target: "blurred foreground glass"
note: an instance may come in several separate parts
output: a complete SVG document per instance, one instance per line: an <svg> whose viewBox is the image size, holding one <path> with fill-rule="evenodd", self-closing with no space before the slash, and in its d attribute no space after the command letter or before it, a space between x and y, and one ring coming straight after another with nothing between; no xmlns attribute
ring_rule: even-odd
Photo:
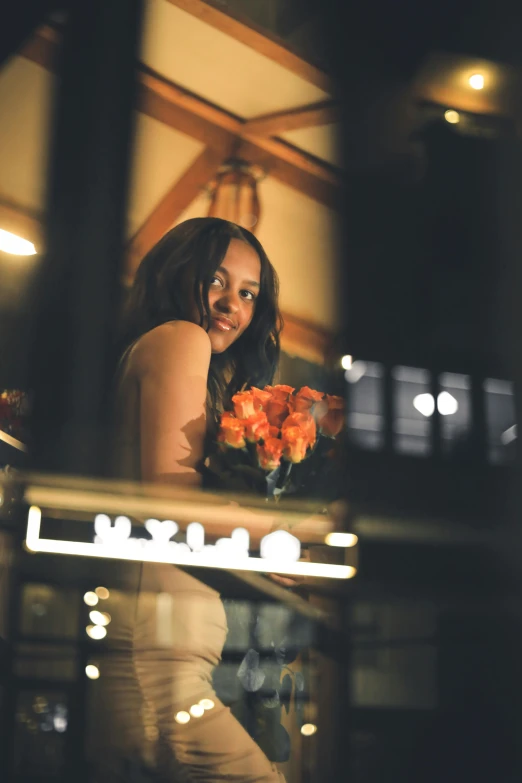
<svg viewBox="0 0 522 783"><path fill-rule="evenodd" d="M369 362L358 360L345 372L345 378L347 382L347 430L351 442L363 449L372 450L381 450L384 445L383 381L383 366L375 362Z"/></svg>
<svg viewBox="0 0 522 783"><path fill-rule="evenodd" d="M517 430L515 414L513 383L509 381L488 378L483 382L487 438L487 450L488 458L491 463L499 465L511 462L514 458L517 438Z"/></svg>
<svg viewBox="0 0 522 783"><path fill-rule="evenodd" d="M435 406L430 384L430 375L427 370L420 368L398 366L392 369L393 384L394 424L393 429L395 450L400 453L418 456L425 456L432 451L430 418L433 414Z"/></svg>

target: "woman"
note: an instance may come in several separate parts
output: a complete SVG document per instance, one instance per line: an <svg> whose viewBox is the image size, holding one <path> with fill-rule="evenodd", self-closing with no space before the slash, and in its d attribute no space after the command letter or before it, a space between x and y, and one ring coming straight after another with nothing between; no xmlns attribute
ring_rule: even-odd
<svg viewBox="0 0 522 783"><path fill-rule="evenodd" d="M206 446L214 439L218 414L237 391L247 385L271 383L279 357L278 279L260 243L250 232L218 218L198 218L184 222L168 233L140 264L127 306L127 346L120 364L117 398L118 419L117 460L120 477L186 486L201 486ZM121 732L112 731L113 764L105 763L107 779L131 780L136 768L154 770L162 781L273 783L284 779L212 691L211 674L220 659L227 632L224 609L218 593L173 565L144 564L141 568L134 620L128 610L111 639L127 653L112 656L105 666L105 703L101 710ZM190 708L201 703L212 706L200 717L191 716ZM131 745L135 750L133 763L128 755Z"/></svg>

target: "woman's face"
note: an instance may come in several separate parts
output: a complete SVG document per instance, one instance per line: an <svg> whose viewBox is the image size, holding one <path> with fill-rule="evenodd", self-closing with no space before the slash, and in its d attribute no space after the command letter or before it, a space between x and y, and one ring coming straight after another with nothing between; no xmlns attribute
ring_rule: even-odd
<svg viewBox="0 0 522 783"><path fill-rule="evenodd" d="M212 278L209 289L210 327L208 331L213 353L222 353L234 343L248 327L252 320L260 288L261 262L255 250L248 244L238 239L232 239L224 259Z"/></svg>

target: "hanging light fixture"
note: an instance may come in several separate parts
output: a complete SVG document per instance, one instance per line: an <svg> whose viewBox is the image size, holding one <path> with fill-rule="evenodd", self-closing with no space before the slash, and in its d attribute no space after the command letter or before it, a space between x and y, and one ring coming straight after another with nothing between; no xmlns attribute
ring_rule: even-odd
<svg viewBox="0 0 522 783"><path fill-rule="evenodd" d="M232 159L223 163L210 187L210 195L211 199L208 215L212 217L218 217L235 223L255 233L258 226L261 212L257 189L257 184L265 174L260 167L253 166L244 161L236 159Z"/></svg>

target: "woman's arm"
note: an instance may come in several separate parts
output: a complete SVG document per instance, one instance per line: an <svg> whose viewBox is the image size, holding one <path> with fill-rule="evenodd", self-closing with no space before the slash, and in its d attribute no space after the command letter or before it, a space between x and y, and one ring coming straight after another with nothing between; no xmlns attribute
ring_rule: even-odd
<svg viewBox="0 0 522 783"><path fill-rule="evenodd" d="M143 336L136 347L132 358L139 385L140 445L142 479L146 481L188 486L200 486L201 480L197 468L204 455L204 448L206 429L206 406L207 382L211 353L211 347L208 335L200 326L184 321L165 323Z"/></svg>

